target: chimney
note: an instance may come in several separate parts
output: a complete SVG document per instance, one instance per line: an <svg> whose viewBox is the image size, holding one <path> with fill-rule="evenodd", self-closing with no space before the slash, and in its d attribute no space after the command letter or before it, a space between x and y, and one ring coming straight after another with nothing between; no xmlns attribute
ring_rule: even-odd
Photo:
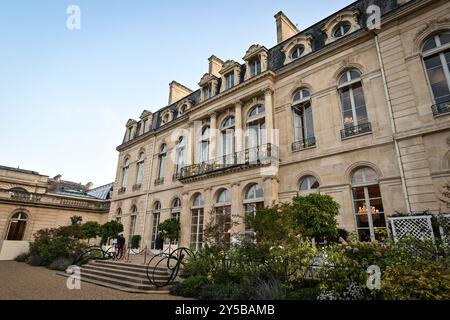
<svg viewBox="0 0 450 320"><path fill-rule="evenodd" d="M218 78L222 77L221 76L220 71L224 63L223 61L214 55L213 55L208 59L209 61L209 74L213 75Z"/></svg>
<svg viewBox="0 0 450 320"><path fill-rule="evenodd" d="M61 180L62 176L59 174L57 175L53 178L54 181L58 183L62 181Z"/></svg>
<svg viewBox="0 0 450 320"><path fill-rule="evenodd" d="M300 32L300 31L289 19L282 11L280 11L274 16L276 20L277 36L277 43L280 43L289 38Z"/></svg>
<svg viewBox="0 0 450 320"><path fill-rule="evenodd" d="M169 99L168 104L170 105L177 101L179 101L193 92L192 90L186 87L175 81L172 81L169 85Z"/></svg>
<svg viewBox="0 0 450 320"><path fill-rule="evenodd" d="M92 189L93 187L93 183L92 182L88 182L86 185L86 188L88 191Z"/></svg>

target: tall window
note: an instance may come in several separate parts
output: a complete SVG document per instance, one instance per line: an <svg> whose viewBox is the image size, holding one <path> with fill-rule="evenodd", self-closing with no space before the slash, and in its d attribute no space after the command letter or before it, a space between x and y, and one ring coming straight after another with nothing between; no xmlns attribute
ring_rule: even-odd
<svg viewBox="0 0 450 320"><path fill-rule="evenodd" d="M181 169L186 165L186 139L182 136L181 136L178 141L176 148L176 161L177 165L176 169L176 173L179 174L181 173Z"/></svg>
<svg viewBox="0 0 450 320"><path fill-rule="evenodd" d="M352 178L352 189L355 214L359 237L361 241L375 240L376 238L375 230L387 228L386 227L383 204L377 175L375 171L368 167L363 167L354 171Z"/></svg>
<svg viewBox="0 0 450 320"><path fill-rule="evenodd" d="M320 188L319 187L319 183L315 177L310 175L304 177L302 177L300 181L299 187L299 191L304 192L306 192Z"/></svg>
<svg viewBox="0 0 450 320"><path fill-rule="evenodd" d="M135 235L136 224L137 216L137 210L136 206L133 206L131 212L129 230L129 236L128 243L131 244L131 240L133 236L134 235Z"/></svg>
<svg viewBox="0 0 450 320"><path fill-rule="evenodd" d="M444 32L431 37L425 41L422 51L429 81L431 87L435 105L433 111L435 115L450 112L449 103L450 105L450 32Z"/></svg>
<svg viewBox="0 0 450 320"><path fill-rule="evenodd" d="M153 212L152 227L151 250L152 249L156 249L157 240L158 236L158 226L160 222L161 208L161 204L159 201L155 203Z"/></svg>
<svg viewBox="0 0 450 320"><path fill-rule="evenodd" d="M159 168L158 177L160 181L164 181L165 173L165 166L167 155L167 145L165 144L164 143L161 147L159 155Z"/></svg>
<svg viewBox="0 0 450 320"><path fill-rule="evenodd" d="M207 100L211 98L212 96L212 89L211 84L209 84L203 87L204 100Z"/></svg>
<svg viewBox="0 0 450 320"><path fill-rule="evenodd" d="M256 211L264 207L264 199L263 190L259 184L252 184L247 190L245 194L244 205L245 216L247 220L248 219L255 216ZM249 239L253 238L255 234L253 229L251 229L246 223L245 230L245 237Z"/></svg>
<svg viewBox="0 0 450 320"><path fill-rule="evenodd" d="M129 168L130 164L130 160L128 159L126 159L124 165L122 169L122 182L121 186L124 190L127 186L128 180Z"/></svg>
<svg viewBox="0 0 450 320"><path fill-rule="evenodd" d="M122 221L122 212L121 208L118 208L116 212L116 222L121 223Z"/></svg>
<svg viewBox="0 0 450 320"><path fill-rule="evenodd" d="M139 156L139 159L137 163L136 183L137 186L139 186L142 184L143 176L144 160L145 156L143 152L141 152Z"/></svg>
<svg viewBox="0 0 450 320"><path fill-rule="evenodd" d="M218 223L220 230L219 230L223 235L223 240L229 243L231 239L232 228L231 215L231 195L229 190L223 189L218 195L215 207L216 220Z"/></svg>
<svg viewBox="0 0 450 320"><path fill-rule="evenodd" d="M344 126L355 126L366 123L368 122L368 118L364 96L361 79L361 75L359 71L355 69L352 69L347 71L340 77L338 86L340 95L341 106L343 115L343 120Z"/></svg>
<svg viewBox="0 0 450 320"><path fill-rule="evenodd" d="M258 158L258 147L263 145L267 143L266 127L265 122L265 109L264 105L258 105L250 111L247 123L247 146L249 150L249 157L250 161L256 161Z"/></svg>
<svg viewBox="0 0 450 320"><path fill-rule="evenodd" d="M23 240L27 224L28 218L27 214L26 214L22 212L17 212L11 217L10 221L7 235L6 240L15 241L21 241Z"/></svg>
<svg viewBox="0 0 450 320"><path fill-rule="evenodd" d="M235 82L234 77L234 72L231 72L225 75L225 87L227 90L233 87Z"/></svg>
<svg viewBox="0 0 450 320"><path fill-rule="evenodd" d="M250 74L252 77L257 75L261 73L261 62L259 58L255 58L257 59L253 59L250 63Z"/></svg>
<svg viewBox="0 0 450 320"><path fill-rule="evenodd" d="M221 130L221 151L222 159L223 163L228 164L233 164L234 162L235 143L234 139L235 133L235 120L234 116L229 116L222 125Z"/></svg>
<svg viewBox="0 0 450 320"><path fill-rule="evenodd" d="M203 241L203 231L204 209L204 200L202 195L198 194L195 198L191 210L192 219L191 222L191 249L197 251L202 247Z"/></svg>
<svg viewBox="0 0 450 320"><path fill-rule="evenodd" d="M172 219L176 219L180 224L181 210L181 201L179 198L175 198L172 204L171 213L171 214ZM176 239L172 241L173 246L174 245L177 245L179 239Z"/></svg>
<svg viewBox="0 0 450 320"><path fill-rule="evenodd" d="M310 93L307 89L299 89L293 96L292 102L293 106L294 134L294 140L293 151L297 150L310 147L315 145L313 118Z"/></svg>
<svg viewBox="0 0 450 320"><path fill-rule="evenodd" d="M199 163L203 163L208 161L209 157L210 136L210 128L205 126L202 130L201 135L199 153Z"/></svg>

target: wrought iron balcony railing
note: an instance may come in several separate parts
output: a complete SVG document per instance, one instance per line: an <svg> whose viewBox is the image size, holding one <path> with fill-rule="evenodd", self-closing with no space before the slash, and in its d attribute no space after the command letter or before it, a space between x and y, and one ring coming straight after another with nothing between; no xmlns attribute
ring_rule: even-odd
<svg viewBox="0 0 450 320"><path fill-rule="evenodd" d="M118 194L122 194L126 192L126 187L120 187L122 188L118 189Z"/></svg>
<svg viewBox="0 0 450 320"><path fill-rule="evenodd" d="M142 185L140 184L134 184L132 188L133 191L139 191L141 189Z"/></svg>
<svg viewBox="0 0 450 320"><path fill-rule="evenodd" d="M362 134L371 132L372 130L370 121L366 123L361 124L354 126L345 126L341 131L341 138L343 139Z"/></svg>
<svg viewBox="0 0 450 320"><path fill-rule="evenodd" d="M160 177L160 178L155 179L155 185L160 185L164 183L164 177Z"/></svg>
<svg viewBox="0 0 450 320"><path fill-rule="evenodd" d="M298 151L316 146L316 141L315 137L310 137L302 140L296 141L292 144L292 151Z"/></svg>
<svg viewBox="0 0 450 320"><path fill-rule="evenodd" d="M265 144L260 146L243 150L235 153L218 157L202 163L186 166L182 168L178 179L181 180L198 176L224 171L232 168L256 165L264 165L279 161L279 156L278 147L272 144Z"/></svg>
<svg viewBox="0 0 450 320"><path fill-rule="evenodd" d="M445 102L433 105L432 108L433 116L438 116L450 113L450 101L447 101Z"/></svg>

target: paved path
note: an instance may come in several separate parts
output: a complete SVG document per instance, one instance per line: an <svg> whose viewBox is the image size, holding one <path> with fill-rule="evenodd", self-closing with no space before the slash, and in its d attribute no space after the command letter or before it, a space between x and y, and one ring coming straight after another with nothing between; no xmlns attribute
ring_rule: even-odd
<svg viewBox="0 0 450 320"><path fill-rule="evenodd" d="M13 261L0 261L0 299L17 300L17 299L30 300L40 299L45 300L143 300L178 300L184 298L172 296L168 294L134 294L115 290L98 286L84 282L81 283L81 290L68 290L66 286L67 278L56 275L56 271L50 270L44 267L32 267L25 263L20 263Z"/></svg>

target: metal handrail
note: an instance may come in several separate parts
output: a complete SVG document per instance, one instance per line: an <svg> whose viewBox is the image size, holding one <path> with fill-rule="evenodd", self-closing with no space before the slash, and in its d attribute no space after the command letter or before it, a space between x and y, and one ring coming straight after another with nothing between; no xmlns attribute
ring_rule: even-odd
<svg viewBox="0 0 450 320"><path fill-rule="evenodd" d="M432 111L434 116L437 116L445 114L450 113L450 100L441 103L432 105Z"/></svg>
<svg viewBox="0 0 450 320"><path fill-rule="evenodd" d="M295 151L299 151L308 148L316 146L316 138L314 137L310 137L305 139L304 139L293 142L292 146L292 150Z"/></svg>
<svg viewBox="0 0 450 320"><path fill-rule="evenodd" d="M372 131L371 123L369 122L365 122L367 123L360 124L353 126L345 126L341 131L341 137L342 139L361 134L366 133L368 133Z"/></svg>

